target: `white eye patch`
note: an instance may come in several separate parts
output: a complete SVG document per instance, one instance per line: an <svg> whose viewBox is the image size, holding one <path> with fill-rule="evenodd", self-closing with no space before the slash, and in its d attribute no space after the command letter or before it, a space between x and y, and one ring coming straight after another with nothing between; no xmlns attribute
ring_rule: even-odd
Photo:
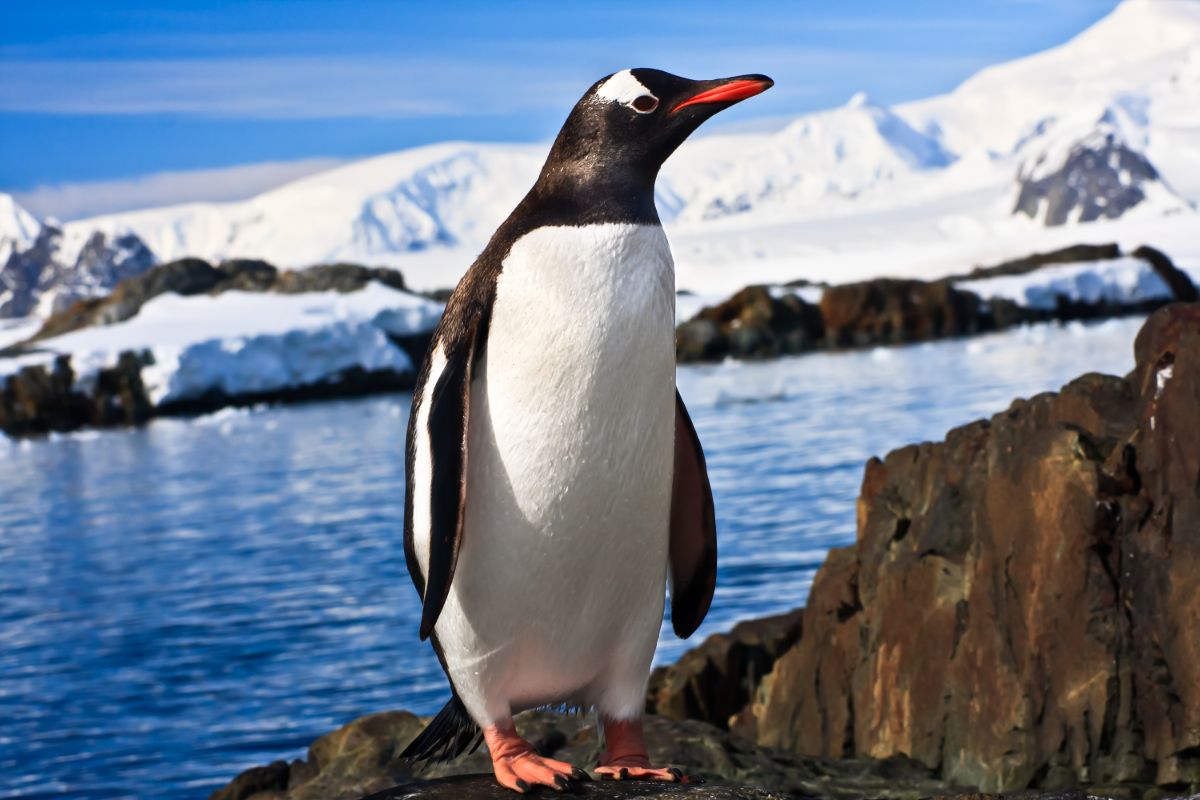
<svg viewBox="0 0 1200 800"><path fill-rule="evenodd" d="M641 95L652 95L649 89L634 77L631 71L627 69L616 73L598 86L595 93L597 97L604 100L626 104L630 103Z"/></svg>

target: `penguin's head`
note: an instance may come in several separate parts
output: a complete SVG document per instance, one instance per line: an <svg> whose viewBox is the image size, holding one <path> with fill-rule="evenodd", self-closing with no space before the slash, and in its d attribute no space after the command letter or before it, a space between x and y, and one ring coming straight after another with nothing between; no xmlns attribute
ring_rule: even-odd
<svg viewBox="0 0 1200 800"><path fill-rule="evenodd" d="M656 69L637 68L619 71L596 82L576 104L555 141L548 164L578 175L599 178L606 174L635 174L652 180L666 159L706 120L718 112L770 88L774 82L764 75L754 74L711 80L690 80Z"/></svg>

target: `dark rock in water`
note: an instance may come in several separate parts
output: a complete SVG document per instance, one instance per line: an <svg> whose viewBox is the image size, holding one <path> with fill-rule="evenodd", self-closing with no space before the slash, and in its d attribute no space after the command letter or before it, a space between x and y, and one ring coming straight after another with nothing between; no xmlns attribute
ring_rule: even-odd
<svg viewBox="0 0 1200 800"><path fill-rule="evenodd" d="M1022 213L1034 219L1041 217L1046 226L1060 226L1072 220L1085 223L1103 219L1116 219L1146 199L1145 187L1160 180L1159 173L1144 155L1135 151L1110 133L1081 141L1072 148L1062 164L1045 175L1045 165L1039 161L1018 177L1020 188L1013 214Z"/></svg>
<svg viewBox="0 0 1200 800"><path fill-rule="evenodd" d="M626 798L695 798L699 800L788 800L786 795L744 787L737 787L657 783L637 781L614 782L602 781L581 784L570 796L598 800L622 800ZM374 794L364 800L472 800L512 800L514 793L498 784L491 774L454 777L409 784Z"/></svg>
<svg viewBox="0 0 1200 800"><path fill-rule="evenodd" d="M716 306L703 309L696 317L680 326L676 334L677 353L683 361L712 360L729 355L742 358L767 357L810 350L818 345L824 332L820 313L816 307L793 295L776 298L766 287L752 286L740 291L728 300Z"/></svg>
<svg viewBox="0 0 1200 800"><path fill-rule="evenodd" d="M1080 244L930 281L882 278L849 284L823 287L819 307L792 295L777 296L769 287L748 287L721 304L706 308L676 329L677 359L682 362L715 361L728 357L753 358L800 353L816 349L834 349L902 344L977 334L1034 322L1091 320L1151 312L1171 301L1161 298L1120 301L1083 301L1059 294L1053 308L1027 307L1002 297L982 298L974 292L957 288L957 282L1027 274L1054 265L1116 259L1123 255L1116 244ZM1144 245L1130 254L1147 262L1170 288L1174 301L1191 302L1199 296L1188 275L1174 266L1165 254ZM803 280L787 286L812 286Z"/></svg>
<svg viewBox="0 0 1200 800"><path fill-rule="evenodd" d="M872 281L835 286L826 290L821 300L820 309L829 343L835 346L862 346L880 343L905 343L972 334L993 329L996 325L984 302L975 294L957 289L947 284L914 280L881 279Z"/></svg>
<svg viewBox="0 0 1200 800"><path fill-rule="evenodd" d="M1195 302L1200 301L1200 292L1186 273L1176 267L1167 255L1152 247L1142 245L1132 252L1132 256L1143 260L1150 264L1155 271L1171 290L1175 300L1179 302Z"/></svg>
<svg viewBox="0 0 1200 800"><path fill-rule="evenodd" d="M98 370L93 386L86 389L78 386L68 356L58 356L51 366L27 366L8 378L0 385L0 430L11 435L45 434L54 431L69 431L85 426L137 425L149 420L152 410L141 380L141 369L146 363L146 357L123 352L114 366Z"/></svg>
<svg viewBox="0 0 1200 800"><path fill-rule="evenodd" d="M1015 402L1008 411L949 432L944 442L909 446L867 463L859 504L857 545L832 551L812 586L802 639L776 662L765 702L754 707L758 743L826 757L909 755L954 782L995 790L1152 781L1172 791L1200 790L1200 305L1173 305L1152 314L1136 340L1137 369L1127 378L1087 374L1057 392Z"/></svg>
<svg viewBox="0 0 1200 800"><path fill-rule="evenodd" d="M770 673L776 659L795 644L802 634L803 609L788 613L739 623L729 632L712 634L699 646L688 651L675 664L658 668L650 675L646 711L675 719L701 720L722 728L729 728L731 719L751 702L763 677Z"/></svg>
<svg viewBox="0 0 1200 800"><path fill-rule="evenodd" d="M652 715L647 717L647 741L654 762L675 765L706 782L704 786L674 787L643 783L613 784L595 782L584 789L594 797L634 797L677 796L681 790L699 797L766 798L776 796L849 800L863 797L916 798L944 792L949 788L931 777L932 771L908 759L823 761L764 749L701 722L670 720ZM490 774L490 761L483 749L446 764L413 766L399 761L396 757L423 726L423 720L405 712L388 712L362 718L320 739L310 748L307 760L292 762L285 780L277 766L251 769L211 796L211 800L348 800L378 792L379 796L492 797L491 775L460 782L419 783L441 777ZM543 754L590 769L601 753L601 740L591 717L541 711L518 716L517 729ZM445 794L454 788L467 786L483 795ZM409 794L394 794L396 785L410 785ZM410 794L419 791L441 794Z"/></svg>

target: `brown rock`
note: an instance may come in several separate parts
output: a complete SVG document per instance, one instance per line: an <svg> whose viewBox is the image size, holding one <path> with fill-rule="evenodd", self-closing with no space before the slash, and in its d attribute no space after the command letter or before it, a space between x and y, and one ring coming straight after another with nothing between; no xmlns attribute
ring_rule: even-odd
<svg viewBox="0 0 1200 800"><path fill-rule="evenodd" d="M678 328L676 338L678 358L682 361L715 360L730 355L741 358L760 358L807 351L817 346L824 334L819 309L794 295L776 299L766 287L752 286L740 291L721 304L703 309L695 317Z"/></svg>
<svg viewBox="0 0 1200 800"><path fill-rule="evenodd" d="M0 381L0 431L14 436L73 430L86 425L100 426L140 424L148 419L152 410L141 379L141 370L147 356L127 352L121 354L116 365L98 371L93 386L86 391L77 386L69 356L58 356L51 366L28 366Z"/></svg>
<svg viewBox="0 0 1200 800"><path fill-rule="evenodd" d="M950 432L944 442L905 447L867 465L859 503L857 544L833 553L814 581L800 642L776 662L767 702L757 707L758 742L827 757L908 755L937 770L948 780L993 791L1146 780L1177 789L1200 786L1200 306L1171 306L1151 316L1137 339L1138 369L1127 379L1086 374L1057 393L1039 395L991 418Z"/></svg>
<svg viewBox="0 0 1200 800"><path fill-rule="evenodd" d="M729 632L710 635L701 645L688 651L675 664L657 668L650 677L646 710L669 718L701 720L722 728L728 728L731 717L741 712L751 700L762 678L770 672L776 659L801 637L803 613L801 609L785 614L741 622Z"/></svg>
<svg viewBox="0 0 1200 800"><path fill-rule="evenodd" d="M878 279L872 281L835 286L826 290L821 299L820 310L828 343L837 347L903 343L970 334L992 329L994 322L981 299L973 293L957 289L946 283L891 279Z"/></svg>
<svg viewBox="0 0 1200 800"><path fill-rule="evenodd" d="M406 288L401 272L386 268L369 268L351 264L326 264L295 271L280 271L267 262L251 259L233 259L214 266L199 258L185 258L152 267L119 283L107 297L82 299L48 318L41 329L29 341L35 342L93 325L111 324L134 317L146 302L164 293L173 293L185 296L206 293L218 294L226 291L275 292L289 294L322 291L348 292L358 290L374 280L401 291Z"/></svg>

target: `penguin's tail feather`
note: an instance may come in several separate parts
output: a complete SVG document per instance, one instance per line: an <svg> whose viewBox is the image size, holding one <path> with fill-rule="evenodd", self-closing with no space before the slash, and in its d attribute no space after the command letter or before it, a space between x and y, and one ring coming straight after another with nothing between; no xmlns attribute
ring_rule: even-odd
<svg viewBox="0 0 1200 800"><path fill-rule="evenodd" d="M402 761L417 762L426 761L439 762L451 760L465 753L475 752L483 740L482 732L478 725L472 720L459 697L455 694L414 740L406 748L399 757Z"/></svg>

